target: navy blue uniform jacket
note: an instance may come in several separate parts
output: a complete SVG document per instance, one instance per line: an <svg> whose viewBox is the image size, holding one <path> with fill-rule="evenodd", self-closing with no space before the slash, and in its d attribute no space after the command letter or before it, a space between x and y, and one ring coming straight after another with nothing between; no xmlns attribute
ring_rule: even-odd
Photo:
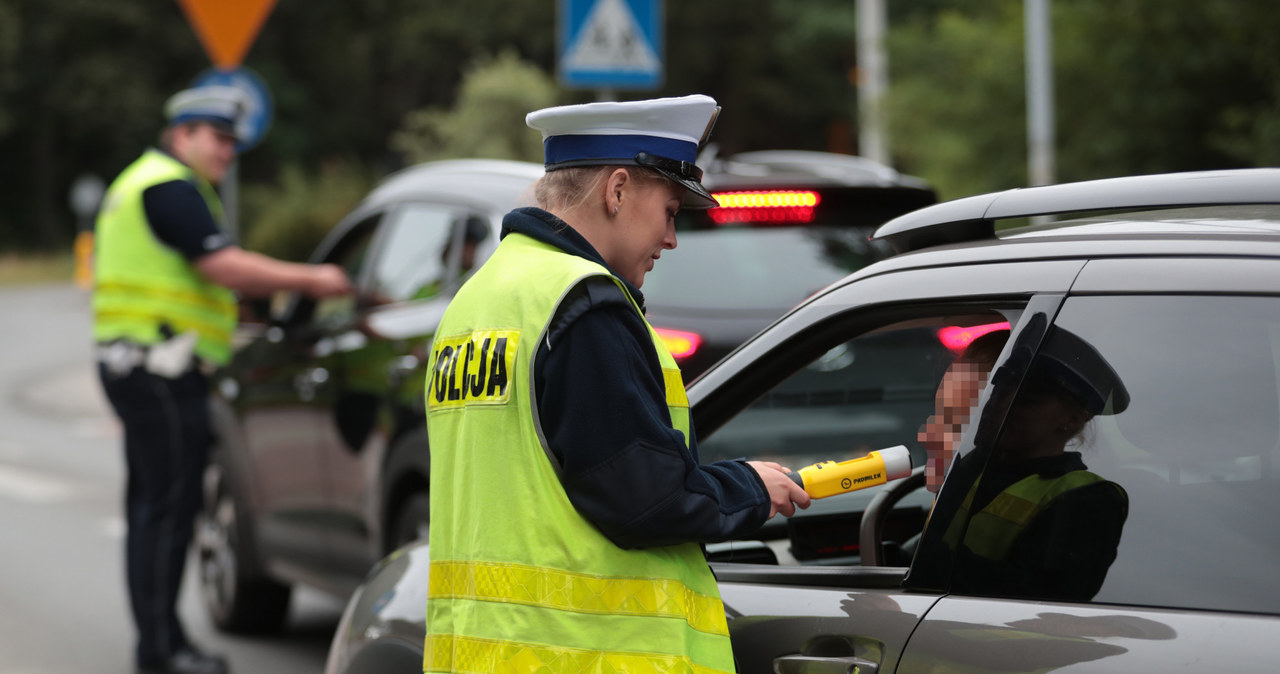
<svg viewBox="0 0 1280 674"><path fill-rule="evenodd" d="M692 428L688 443L672 428L660 366L648 328L614 281L597 277L578 284L565 298L535 356L534 373L539 419L550 448L561 463L561 481L574 507L615 544L628 549L691 542L715 542L748 535L766 521L771 505L764 484L753 468L740 459L699 466ZM538 208L521 208L504 217L502 237L516 231L607 267L599 253L565 222ZM628 291L642 309L645 301L639 290L623 279Z"/></svg>

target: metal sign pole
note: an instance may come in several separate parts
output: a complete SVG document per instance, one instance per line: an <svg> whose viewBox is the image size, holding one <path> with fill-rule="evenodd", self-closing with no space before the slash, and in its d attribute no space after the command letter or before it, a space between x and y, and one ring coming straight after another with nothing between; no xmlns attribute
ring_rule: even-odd
<svg viewBox="0 0 1280 674"><path fill-rule="evenodd" d="M225 222L226 234L231 241L239 244L238 211L238 158L232 160L220 186L220 192L222 198Z"/></svg>

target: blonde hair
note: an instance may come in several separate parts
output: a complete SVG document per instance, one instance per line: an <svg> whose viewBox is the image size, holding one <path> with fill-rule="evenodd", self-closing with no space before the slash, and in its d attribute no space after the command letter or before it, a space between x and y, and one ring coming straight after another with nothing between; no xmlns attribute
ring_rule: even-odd
<svg viewBox="0 0 1280 674"><path fill-rule="evenodd" d="M534 186L533 197L538 207L548 211L559 212L569 211L585 204L598 189L601 182L616 169L626 169L637 183L644 185L667 179L662 174L646 167L634 166L607 165L577 167L560 169L547 172Z"/></svg>

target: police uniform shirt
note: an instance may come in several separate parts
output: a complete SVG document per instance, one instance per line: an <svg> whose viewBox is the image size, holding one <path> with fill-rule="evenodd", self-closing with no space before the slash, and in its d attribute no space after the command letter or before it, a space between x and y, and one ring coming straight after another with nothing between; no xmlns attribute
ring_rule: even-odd
<svg viewBox="0 0 1280 674"><path fill-rule="evenodd" d="M154 185L144 190L142 196L146 218L153 234L158 240L176 250L189 261L193 261L232 244L215 221L205 200L194 183L188 180L174 180Z"/></svg>
<svg viewBox="0 0 1280 674"><path fill-rule="evenodd" d="M539 419L549 447L562 464L562 484L576 509L621 548L642 548L688 542L713 542L741 536L759 527L769 517L770 501L762 480L744 460L724 461L704 466L698 464L695 437L689 437L687 450L682 434L672 428L661 371L647 326L614 281L596 276L577 285L564 299L536 355L534 373ZM503 221L502 237L515 231L607 267L603 259L579 233L551 214L533 207L511 211ZM622 280L636 304L643 308L643 296L637 288Z"/></svg>

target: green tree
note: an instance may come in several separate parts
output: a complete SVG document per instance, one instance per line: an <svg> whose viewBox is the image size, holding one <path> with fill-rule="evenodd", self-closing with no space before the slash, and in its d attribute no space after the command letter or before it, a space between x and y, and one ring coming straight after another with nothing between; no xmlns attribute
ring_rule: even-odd
<svg viewBox="0 0 1280 674"><path fill-rule="evenodd" d="M981 4L982 11L964 12L949 8L890 27L890 87L886 108L891 134L891 145L899 168L932 181L943 199L1025 184L1026 147L1023 80L1021 0L1005 0Z"/></svg>
<svg viewBox="0 0 1280 674"><path fill-rule="evenodd" d="M1055 5L1055 40L1058 87L1060 174L1064 180L1119 175L1274 164L1277 158L1275 114L1280 103L1280 50L1274 28L1280 24L1280 5L1249 0L1222 0L1210 3L1156 3L1139 0L1086 0Z"/></svg>
<svg viewBox="0 0 1280 674"><path fill-rule="evenodd" d="M1239 0L1204 3L1164 3L1147 0L1077 0L1052 3L1057 138L1057 176L1062 181L1158 172L1271 165L1279 161L1280 56L1274 27L1280 24L1280 5ZM933 181L945 198L1026 185L1025 81L1022 0L1000 0L957 8L912 13L890 28L891 89L887 108L899 167Z"/></svg>
<svg viewBox="0 0 1280 674"><path fill-rule="evenodd" d="M242 194L246 226L243 238L245 247L282 259L305 262L327 233L358 204L378 178L360 165L338 160L332 160L323 164L316 170L308 170L296 164L285 164L276 182L248 184Z"/></svg>
<svg viewBox="0 0 1280 674"><path fill-rule="evenodd" d="M241 159L239 175L245 194L280 190L283 201L311 189L334 189L335 176L383 175L406 162L391 138L415 125L446 135L436 152L502 154L481 141L507 143L527 133L518 110L501 117L469 118L499 112L461 99L502 93L469 93L461 86L475 62L505 53L532 67L555 72L557 2L497 0L323 0L277 3L247 55L246 65L261 74L275 98L275 122L261 144ZM1247 0L1195 3L1148 0L1059 0L1053 4L1058 130L1058 174L1061 180L1161 171L1280 163L1280 37L1280 4ZM111 179L157 137L163 101L209 67L208 61L177 3L169 0L0 0L0 157L0 247L65 247L76 229L65 199L73 179L85 172ZM850 0L741 0L731 4L665 1L665 83L656 91L618 91L622 99L709 93L725 106L714 137L724 152L777 148L856 152L856 15ZM890 93L886 108L897 167L936 182L945 197L1026 184L1021 0L895 0L889 4ZM595 99L595 91L565 91L552 102L580 102ZM246 195L242 220L249 231L262 208ZM487 127L498 139L466 135ZM413 122L410 112L436 110Z"/></svg>
<svg viewBox="0 0 1280 674"><path fill-rule="evenodd" d="M713 138L725 153L764 149L806 149L854 152L856 93L851 79L856 51L854 3L844 0L740 0L734 3L666 2L666 82L660 95L708 94L716 98L724 108Z"/></svg>
<svg viewBox="0 0 1280 674"><path fill-rule="evenodd" d="M0 245L50 247L67 244L74 233L74 219L66 206L69 186L78 174L92 171L108 179L137 156L159 128L164 97L181 86L205 61L175 3L122 0L105 3L92 0L0 0L0 53L17 55L10 68L4 67L5 57L0 56L0 116L8 121L0 126L0 208Z"/></svg>
<svg viewBox="0 0 1280 674"><path fill-rule="evenodd" d="M18 75L18 55L22 25L16 6L12 2L0 1L0 137L4 136L12 126L13 111L4 102L10 99L15 89Z"/></svg>
<svg viewBox="0 0 1280 674"><path fill-rule="evenodd" d="M537 66L521 59L514 51L504 51L497 58L481 60L470 69L463 80L454 106L448 110L434 107L412 112L406 116L403 128L392 137L392 147L410 162L469 157L511 159L540 162L542 158L541 137L524 124L524 117L530 111L554 105L559 93L554 81Z"/></svg>

